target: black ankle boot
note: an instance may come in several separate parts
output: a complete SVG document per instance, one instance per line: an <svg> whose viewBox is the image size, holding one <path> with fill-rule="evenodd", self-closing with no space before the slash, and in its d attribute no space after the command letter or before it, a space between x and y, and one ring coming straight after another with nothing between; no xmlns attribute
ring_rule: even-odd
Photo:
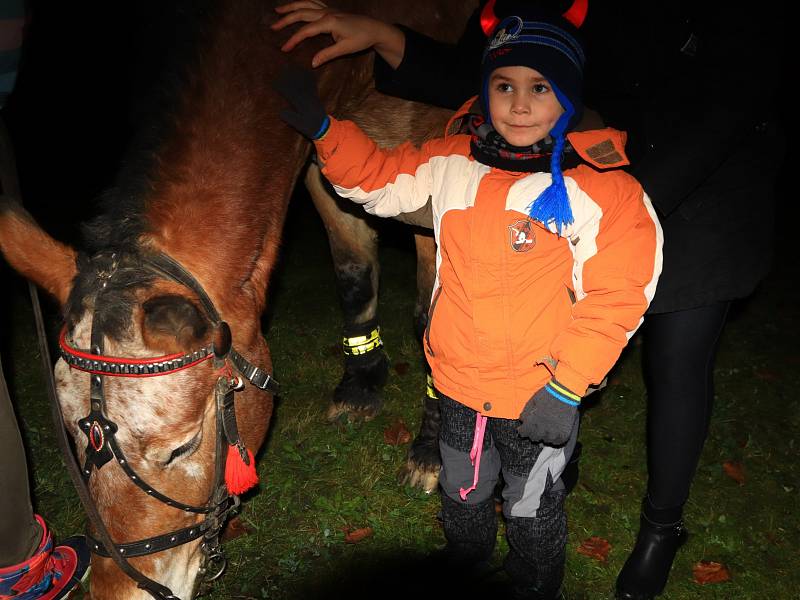
<svg viewBox="0 0 800 600"><path fill-rule="evenodd" d="M677 551L689 535L680 520L671 524L658 524L649 520L642 514L636 543L634 548L623 567L616 581L616 600L651 600L662 592L666 584Z"/></svg>

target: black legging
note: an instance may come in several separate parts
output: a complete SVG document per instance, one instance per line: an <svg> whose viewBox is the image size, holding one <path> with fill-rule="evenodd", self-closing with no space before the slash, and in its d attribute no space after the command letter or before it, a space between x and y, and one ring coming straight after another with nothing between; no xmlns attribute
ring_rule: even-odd
<svg viewBox="0 0 800 600"><path fill-rule="evenodd" d="M707 434L713 403L713 375L715 354L730 303L722 302L710 306L667 313L647 315L645 319L643 357L645 376L648 394L648 494L651 505L659 509L675 509L677 513L688 498L691 484Z"/></svg>

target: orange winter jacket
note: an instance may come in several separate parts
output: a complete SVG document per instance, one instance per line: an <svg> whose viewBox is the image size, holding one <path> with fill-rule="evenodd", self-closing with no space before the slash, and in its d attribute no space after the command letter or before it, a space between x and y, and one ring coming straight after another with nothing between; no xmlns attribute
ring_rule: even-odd
<svg viewBox="0 0 800 600"><path fill-rule="evenodd" d="M650 201L636 180L621 170L601 172L586 164L563 171L575 222L559 235L527 217L531 202L551 183L550 173L516 173L485 166L470 155L470 136L461 134L429 141L418 149L408 142L388 151L379 148L353 122L331 119L330 129L316 145L323 172L339 194L362 204L368 212L385 217L418 210L431 198L437 250L437 273L424 343L436 389L486 416L517 419L526 403L552 376L579 396L585 394L589 385L601 382L638 326L654 294L661 267L662 231ZM597 167L627 163L624 154L625 133L610 129L568 134L570 142L583 159Z"/></svg>

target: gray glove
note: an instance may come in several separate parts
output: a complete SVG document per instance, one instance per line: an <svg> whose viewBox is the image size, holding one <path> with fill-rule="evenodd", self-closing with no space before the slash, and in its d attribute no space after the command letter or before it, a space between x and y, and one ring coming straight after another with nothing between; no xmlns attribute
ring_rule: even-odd
<svg viewBox="0 0 800 600"><path fill-rule="evenodd" d="M521 436L530 438L533 442L541 442L549 446L561 446L568 441L576 416L581 398L556 381L552 380L533 395L524 408L519 418L522 424L516 429Z"/></svg>

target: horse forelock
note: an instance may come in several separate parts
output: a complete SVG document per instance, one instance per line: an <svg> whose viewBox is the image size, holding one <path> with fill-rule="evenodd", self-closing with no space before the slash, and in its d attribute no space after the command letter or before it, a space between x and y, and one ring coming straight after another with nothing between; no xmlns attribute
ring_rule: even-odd
<svg viewBox="0 0 800 600"><path fill-rule="evenodd" d="M131 326L131 318L134 308L138 303L136 294L139 289L149 286L156 277L144 267L138 255L121 251L114 253L107 251L104 256L109 257L113 254L118 262L117 269L110 278L103 278L98 262L84 254L79 255L77 262L78 270L65 309L65 316L68 329L72 329L87 311L91 310L96 328L109 338L123 339L127 336ZM98 302L98 296L102 291L102 298Z"/></svg>

